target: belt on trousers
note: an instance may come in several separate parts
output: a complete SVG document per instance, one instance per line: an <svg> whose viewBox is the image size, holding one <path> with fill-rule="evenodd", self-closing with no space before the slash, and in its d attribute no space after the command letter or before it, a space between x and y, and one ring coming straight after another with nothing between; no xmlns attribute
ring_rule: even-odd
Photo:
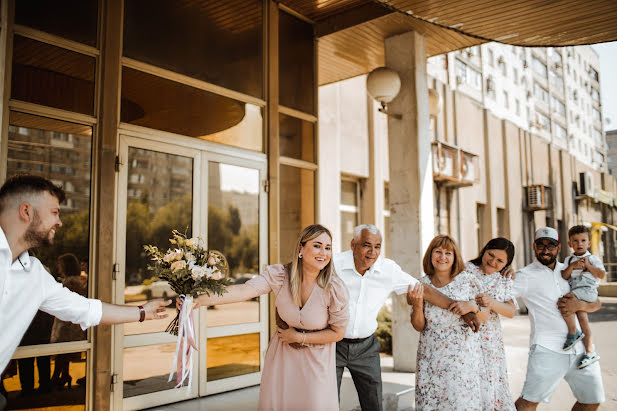
<svg viewBox="0 0 617 411"><path fill-rule="evenodd" d="M367 340L372 337L374 336L372 335L369 336L364 338L344 338L340 341L350 344L355 344L363 342Z"/></svg>

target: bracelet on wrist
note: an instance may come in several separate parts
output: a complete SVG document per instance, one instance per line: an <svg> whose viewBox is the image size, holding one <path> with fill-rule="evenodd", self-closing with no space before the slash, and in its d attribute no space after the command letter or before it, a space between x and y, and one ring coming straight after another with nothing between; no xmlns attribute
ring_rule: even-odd
<svg viewBox="0 0 617 411"><path fill-rule="evenodd" d="M306 332L304 331L302 331L303 335L303 339L301 345L304 346L305 346L306 338Z"/></svg>
<svg viewBox="0 0 617 411"><path fill-rule="evenodd" d="M139 316L139 322L143 322L145 320L146 314L144 307L141 305L139 306L138 306L140 318Z"/></svg>

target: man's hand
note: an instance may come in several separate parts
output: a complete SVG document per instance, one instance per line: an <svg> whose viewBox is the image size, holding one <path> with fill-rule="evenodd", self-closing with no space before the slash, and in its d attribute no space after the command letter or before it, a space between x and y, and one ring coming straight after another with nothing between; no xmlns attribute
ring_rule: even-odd
<svg viewBox="0 0 617 411"><path fill-rule="evenodd" d="M167 300L157 299L149 302L143 305L145 312L145 320L163 319L169 316L165 313L166 307L171 304L172 300Z"/></svg>
<svg viewBox="0 0 617 411"><path fill-rule="evenodd" d="M580 301L574 294L568 293L558 300L557 307L563 316L567 316L575 314L578 310L579 312L581 307Z"/></svg>
<svg viewBox="0 0 617 411"><path fill-rule="evenodd" d="M462 318L465 322L471 329L474 333L477 333L479 329L480 325L480 324L477 317L475 313L470 312L462 316Z"/></svg>
<svg viewBox="0 0 617 411"><path fill-rule="evenodd" d="M179 311L182 309L183 301L180 297L176 297L176 301L175 299L176 305L176 310ZM201 305L199 302L195 302L198 300L194 300L193 307L194 310L198 309Z"/></svg>
<svg viewBox="0 0 617 411"><path fill-rule="evenodd" d="M491 308L494 301L494 299L487 293L483 293L476 295L475 299L477 304L480 306L484 307Z"/></svg>
<svg viewBox="0 0 617 411"><path fill-rule="evenodd" d="M407 303L413 307L414 309L423 307L423 295L424 289L423 284L419 283L412 289L412 285L409 285L406 297L407 299Z"/></svg>
<svg viewBox="0 0 617 411"><path fill-rule="evenodd" d="M455 301L449 306L448 310L458 315L464 315L471 312L478 312L478 306L475 301Z"/></svg>
<svg viewBox="0 0 617 411"><path fill-rule="evenodd" d="M512 278L510 279L514 280L516 276L516 273L514 269L510 266L505 269L504 269L502 273L501 273L503 277L508 278Z"/></svg>

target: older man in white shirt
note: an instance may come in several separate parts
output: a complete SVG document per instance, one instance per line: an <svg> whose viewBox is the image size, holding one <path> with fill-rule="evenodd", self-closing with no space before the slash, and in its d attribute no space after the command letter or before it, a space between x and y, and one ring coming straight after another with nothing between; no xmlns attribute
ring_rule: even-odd
<svg viewBox="0 0 617 411"><path fill-rule="evenodd" d="M530 346L526 378L520 398L516 402L516 410L535 410L540 402L549 402L552 394L563 377L568 384L577 400L573 410L596 410L605 399L600 367L597 362L579 370L577 366L585 351L582 342L578 342L572 350L564 351L562 347L569 329L561 315L578 311L594 312L602 306L599 301L591 303L579 300L572 294L567 281L562 278L561 272L565 267L556 260L561 247L557 230L544 226L536 231L534 245L536 260L517 272L513 288L515 295L521 297L528 309L531 326Z"/></svg>
<svg viewBox="0 0 617 411"><path fill-rule="evenodd" d="M39 260L29 255L28 250L32 248L47 246L53 243L56 230L62 225L59 215L59 205L64 199L64 191L42 177L23 175L9 178L0 189L0 331L0 373L4 370L33 318L39 309L63 320L79 324L83 329L100 324L112 324L165 318L164 309L171 301L155 300L138 307L107 304L95 299L88 299L63 287L49 274ZM0 393L0 411L6 406L6 400Z"/></svg>
<svg viewBox="0 0 617 411"><path fill-rule="evenodd" d="M350 294L349 305L349 319L344 338L337 343L337 379L339 394L344 367L349 369L359 397L361 407L363 411L382 410L382 387L380 361L380 344L374 335L377 325L377 316L389 295L393 292L400 294L407 293L409 303L411 290L418 282L414 277L404 272L398 264L391 260L380 256L382 237L377 226L366 224L355 228L350 250L336 255L333 259L337 273L347 285ZM454 301L442 294L433 287L424 287L424 300L443 308L447 309ZM465 320L476 332L477 320L473 312L466 314ZM477 306L473 301L475 308L471 311L477 311Z"/></svg>

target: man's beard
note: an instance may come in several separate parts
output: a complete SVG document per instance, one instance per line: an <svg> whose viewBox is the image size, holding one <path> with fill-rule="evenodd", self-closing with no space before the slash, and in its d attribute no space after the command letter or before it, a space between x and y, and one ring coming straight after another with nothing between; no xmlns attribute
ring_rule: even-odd
<svg viewBox="0 0 617 411"><path fill-rule="evenodd" d="M42 229L41 225L42 225L40 217L37 211L33 209L33 220L28 227L24 235L24 240L29 246L29 248L34 248L46 246L50 246L53 244L53 240L50 236L51 227L49 230Z"/></svg>
<svg viewBox="0 0 617 411"><path fill-rule="evenodd" d="M555 262L557 257L552 255L548 256L544 256L542 255L536 254L536 257L538 261L542 264L546 266L550 266L551 265ZM550 259L547 263L545 259L542 259L547 257L550 258Z"/></svg>

